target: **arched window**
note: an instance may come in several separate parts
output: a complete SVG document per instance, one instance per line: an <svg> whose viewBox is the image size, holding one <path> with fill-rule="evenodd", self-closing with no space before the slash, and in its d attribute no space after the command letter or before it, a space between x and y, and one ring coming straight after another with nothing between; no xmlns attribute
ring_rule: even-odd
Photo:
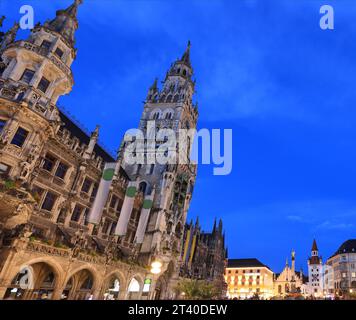
<svg viewBox="0 0 356 320"><path fill-rule="evenodd" d="M152 117L153 120L155 120L159 119L160 114L157 110L156 113L155 111Z"/></svg>
<svg viewBox="0 0 356 320"><path fill-rule="evenodd" d="M172 119L172 114L173 113L169 112L167 114L166 112L165 119Z"/></svg>
<svg viewBox="0 0 356 320"><path fill-rule="evenodd" d="M139 191L145 194L147 187L147 183L143 181L143 183L142 181L139 185Z"/></svg>
<svg viewBox="0 0 356 320"><path fill-rule="evenodd" d="M173 99L172 95L169 95L167 98L166 102L169 103L173 102L172 101L172 97Z"/></svg>
<svg viewBox="0 0 356 320"><path fill-rule="evenodd" d="M178 102L179 97L178 94L176 94L173 99L173 102L176 102L174 103Z"/></svg>
<svg viewBox="0 0 356 320"><path fill-rule="evenodd" d="M138 281L134 278L133 278L130 283L128 288L128 292L139 292L140 290L140 286Z"/></svg>
<svg viewBox="0 0 356 320"><path fill-rule="evenodd" d="M183 70L183 74L185 77L187 73L185 69Z"/></svg>
<svg viewBox="0 0 356 320"><path fill-rule="evenodd" d="M165 102L166 98L165 94L164 96L163 94L160 99L161 104L162 103Z"/></svg>

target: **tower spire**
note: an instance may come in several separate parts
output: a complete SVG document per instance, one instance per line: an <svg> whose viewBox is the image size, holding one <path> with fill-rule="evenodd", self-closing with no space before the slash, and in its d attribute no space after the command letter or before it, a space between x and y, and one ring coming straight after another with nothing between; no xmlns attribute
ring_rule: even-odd
<svg viewBox="0 0 356 320"><path fill-rule="evenodd" d="M312 251L316 252L318 251L318 249L317 244L315 239L314 238L312 246L312 250L310 251L314 252Z"/></svg>
<svg viewBox="0 0 356 320"><path fill-rule="evenodd" d="M180 61L184 63L190 67L191 67L190 57L190 53L191 43L189 39L188 42L187 47Z"/></svg>
<svg viewBox="0 0 356 320"><path fill-rule="evenodd" d="M83 0L75 0L73 4L68 7L68 8L63 10L59 10L56 12L56 16L52 21L45 23L45 27L60 34L73 48L75 41L74 34L78 27L78 22L77 18L78 8L82 1Z"/></svg>

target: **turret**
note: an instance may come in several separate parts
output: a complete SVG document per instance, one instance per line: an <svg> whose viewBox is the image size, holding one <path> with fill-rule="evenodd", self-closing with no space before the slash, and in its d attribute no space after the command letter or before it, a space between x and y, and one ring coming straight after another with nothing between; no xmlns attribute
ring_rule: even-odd
<svg viewBox="0 0 356 320"><path fill-rule="evenodd" d="M98 140L99 134L99 130L100 126L98 125L97 125L95 130L92 132L91 136L90 141L86 150L83 156L84 159L90 159L92 154L94 150L94 148Z"/></svg>

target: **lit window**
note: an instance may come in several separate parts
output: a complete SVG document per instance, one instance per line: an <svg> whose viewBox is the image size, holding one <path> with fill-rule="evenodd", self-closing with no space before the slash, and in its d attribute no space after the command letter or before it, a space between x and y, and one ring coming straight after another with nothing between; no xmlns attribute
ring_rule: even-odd
<svg viewBox="0 0 356 320"><path fill-rule="evenodd" d="M12 140L11 144L21 147L22 147L27 137L28 133L28 131L20 127L19 127L14 136Z"/></svg>
<svg viewBox="0 0 356 320"><path fill-rule="evenodd" d="M128 291L131 292L139 292L140 290L140 286L138 281L134 278L133 278L130 283L129 286Z"/></svg>

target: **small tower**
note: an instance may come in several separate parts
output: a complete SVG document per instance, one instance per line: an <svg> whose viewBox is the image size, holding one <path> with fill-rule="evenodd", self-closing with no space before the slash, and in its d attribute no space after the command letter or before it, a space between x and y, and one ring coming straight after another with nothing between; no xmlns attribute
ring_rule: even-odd
<svg viewBox="0 0 356 320"><path fill-rule="evenodd" d="M312 296L319 297L323 295L323 270L322 259L319 255L319 253L316 241L314 238L311 250L311 256L308 260L308 286L309 292Z"/></svg>

